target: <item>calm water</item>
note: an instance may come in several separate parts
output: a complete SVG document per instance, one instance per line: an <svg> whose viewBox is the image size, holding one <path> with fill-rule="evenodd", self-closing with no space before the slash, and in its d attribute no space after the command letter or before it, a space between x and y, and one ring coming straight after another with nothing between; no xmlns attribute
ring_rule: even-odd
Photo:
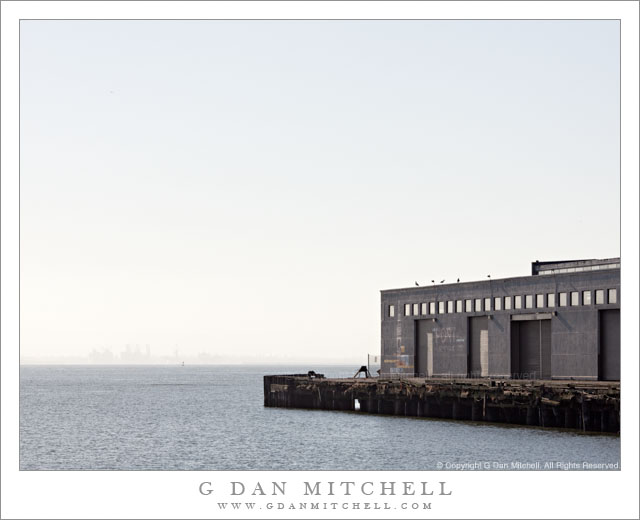
<svg viewBox="0 0 640 520"><path fill-rule="evenodd" d="M620 438L610 436L439 420L377 416L357 413L263 408L263 374L306 372L311 367L209 366L26 366L21 368L20 397L20 467L24 470L364 470L421 470L440 469L462 469L464 464L487 463L494 469L500 469L494 463L526 463L544 462L580 463L617 463L620 458ZM354 367L312 367L330 377L353 376Z"/></svg>

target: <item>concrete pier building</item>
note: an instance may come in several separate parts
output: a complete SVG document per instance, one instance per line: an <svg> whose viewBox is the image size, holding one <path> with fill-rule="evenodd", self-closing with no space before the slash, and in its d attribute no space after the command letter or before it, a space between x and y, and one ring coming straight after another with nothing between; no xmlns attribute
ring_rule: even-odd
<svg viewBox="0 0 640 520"><path fill-rule="evenodd" d="M381 291L381 339L382 375L396 374L410 377L463 378L620 380L620 258L532 263L530 276L433 285Z"/></svg>

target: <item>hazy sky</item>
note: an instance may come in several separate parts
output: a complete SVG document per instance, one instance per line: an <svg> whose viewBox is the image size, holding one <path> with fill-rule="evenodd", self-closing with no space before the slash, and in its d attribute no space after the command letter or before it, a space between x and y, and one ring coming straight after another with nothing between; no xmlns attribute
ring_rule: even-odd
<svg viewBox="0 0 640 520"><path fill-rule="evenodd" d="M431 279L468 280L527 275L531 261L618 256L620 247L619 174L619 23L612 21L25 21L21 22L21 351L23 356L82 355L109 345L118 352L127 344L150 344L154 354L186 353L362 358L379 351L379 290L428 283Z"/></svg>

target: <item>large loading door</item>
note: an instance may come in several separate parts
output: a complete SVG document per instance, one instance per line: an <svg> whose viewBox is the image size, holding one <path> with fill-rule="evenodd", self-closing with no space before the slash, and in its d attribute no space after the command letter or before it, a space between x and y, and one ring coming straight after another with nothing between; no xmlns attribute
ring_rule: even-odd
<svg viewBox="0 0 640 520"><path fill-rule="evenodd" d="M520 379L551 379L551 319L536 319L524 321L512 321L511 329L512 377Z"/></svg>
<svg viewBox="0 0 640 520"><path fill-rule="evenodd" d="M609 310L603 310L599 312L600 329L599 348L599 380L620 380L620 309L611 309Z"/></svg>
<svg viewBox="0 0 640 520"><path fill-rule="evenodd" d="M417 377L431 377L433 374L433 360L434 338L433 329L435 324L430 320L418 320L416 323L416 343L415 368Z"/></svg>
<svg viewBox="0 0 640 520"><path fill-rule="evenodd" d="M469 318L469 344L468 367L468 378L489 377L488 356L488 318L485 316Z"/></svg>

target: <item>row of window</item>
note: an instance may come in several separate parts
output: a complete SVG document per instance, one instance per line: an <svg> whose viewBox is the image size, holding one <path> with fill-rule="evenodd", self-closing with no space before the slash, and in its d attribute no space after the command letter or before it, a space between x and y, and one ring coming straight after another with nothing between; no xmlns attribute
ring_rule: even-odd
<svg viewBox="0 0 640 520"><path fill-rule="evenodd" d="M420 316L468 312L481 312L517 309L528 309L556 307L556 293L535 294L499 297L458 300L404 304L404 316ZM613 304L617 303L617 289L608 289L606 290L562 292L557 294L559 307L599 304ZM387 311L388 317L395 317L395 305L389 305Z"/></svg>
<svg viewBox="0 0 640 520"><path fill-rule="evenodd" d="M569 268L553 269L541 270L537 273L540 275L545 275L565 273L579 272L597 270L620 268L620 263L613 263L611 264L594 265L588 266L584 266Z"/></svg>

